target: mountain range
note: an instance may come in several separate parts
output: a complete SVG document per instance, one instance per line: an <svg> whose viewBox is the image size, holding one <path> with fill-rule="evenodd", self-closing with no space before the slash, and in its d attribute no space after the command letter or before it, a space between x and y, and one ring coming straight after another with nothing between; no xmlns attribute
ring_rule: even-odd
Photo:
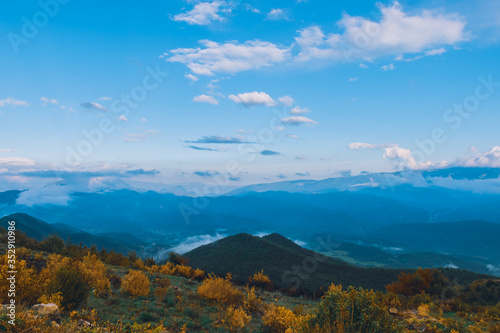
<svg viewBox="0 0 500 333"><path fill-rule="evenodd" d="M221 188L222 195L196 196L198 184L155 184L130 181L124 184L91 192L71 192L61 204L26 203L25 197L30 194L30 190L20 189L0 192L0 216L21 212L51 223L32 237L39 237L56 232L64 238L71 236L73 242L108 244L121 253L133 250L155 255L159 259L171 249L181 248L187 251L222 237L244 233L253 235L279 233L310 249L315 249L317 237L332 237L341 246L327 254L364 267L409 268L417 266L442 266L466 268L477 272L500 274L500 253L496 240L500 238L500 169L460 167L425 171L404 171L389 173L365 173L355 176L350 175L322 180L298 180L252 185L238 188L230 187ZM46 196L61 194L54 187L64 190L67 183L44 187ZM376 258L370 258L370 253L376 254Z"/></svg>

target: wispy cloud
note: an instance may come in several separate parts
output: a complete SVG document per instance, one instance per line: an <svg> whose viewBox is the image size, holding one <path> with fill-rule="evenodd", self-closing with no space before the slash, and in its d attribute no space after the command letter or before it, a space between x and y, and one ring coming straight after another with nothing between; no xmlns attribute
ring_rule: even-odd
<svg viewBox="0 0 500 333"><path fill-rule="evenodd" d="M59 104L57 100L55 99L50 99L46 97L41 97L40 100L41 101L43 106L48 106L46 105L51 104L58 105Z"/></svg>
<svg viewBox="0 0 500 333"><path fill-rule="evenodd" d="M193 141L185 141L186 143L205 144L232 144L251 143L249 142L243 141L241 138L232 136L222 136L214 135L212 136L204 136L201 138L197 140Z"/></svg>
<svg viewBox="0 0 500 333"><path fill-rule="evenodd" d="M389 63L389 64L381 66L381 69L385 71L390 71L395 69L395 67L393 63Z"/></svg>
<svg viewBox="0 0 500 333"><path fill-rule="evenodd" d="M194 82L198 81L199 79L198 77L192 74L189 73L185 75L186 78Z"/></svg>
<svg viewBox="0 0 500 333"><path fill-rule="evenodd" d="M87 110L91 110L107 112L108 110L107 108L97 103L93 102L83 102L85 103L81 103L81 107Z"/></svg>
<svg viewBox="0 0 500 333"><path fill-rule="evenodd" d="M122 139L123 141L130 142L137 142L141 141L146 140L147 136L146 135L141 133L137 134L133 133L127 133Z"/></svg>
<svg viewBox="0 0 500 333"><path fill-rule="evenodd" d="M294 115L298 115L310 113L311 111L310 109L306 108L302 108L298 106L295 106L290 112L290 114Z"/></svg>
<svg viewBox="0 0 500 333"><path fill-rule="evenodd" d="M206 235L201 235L189 237L184 241L176 246L168 250L163 253L159 254L159 259L163 259L167 253L171 252L175 252L181 254L183 254L201 246L209 244L226 237L226 235L217 234L213 236L208 234Z"/></svg>
<svg viewBox="0 0 500 333"><path fill-rule="evenodd" d="M207 178L207 177L211 177L216 176L221 174L219 172L209 171L196 171L192 174L202 177Z"/></svg>
<svg viewBox="0 0 500 333"><path fill-rule="evenodd" d="M192 145L189 145L185 147L195 150L202 151L220 151L216 149L215 149L200 147Z"/></svg>
<svg viewBox="0 0 500 333"><path fill-rule="evenodd" d="M0 107L10 106L15 107L21 106L24 107L31 105L28 102L10 97L7 97L3 99L0 99Z"/></svg>
<svg viewBox="0 0 500 333"><path fill-rule="evenodd" d="M264 150L260 152L261 155L268 156L272 156L281 155L281 153L275 151L269 150Z"/></svg>
<svg viewBox="0 0 500 333"><path fill-rule="evenodd" d="M245 3L244 6L246 10L251 11L251 12L256 14L260 14L260 10L249 4Z"/></svg>
<svg viewBox="0 0 500 333"><path fill-rule="evenodd" d="M266 18L268 20L289 20L289 18L287 14L283 9L277 8L275 9L271 9Z"/></svg>
<svg viewBox="0 0 500 333"><path fill-rule="evenodd" d="M200 2L195 5L192 9L186 12L172 16L174 21L184 22L193 25L207 25L215 21L224 21L222 14L231 12L230 6L228 2L220 0L215 0L217 1Z"/></svg>
<svg viewBox="0 0 500 333"><path fill-rule="evenodd" d="M28 158L16 157L0 157L0 166L7 167L11 167L11 166L15 167L20 166L24 167L29 166L34 166L37 164L36 161Z"/></svg>
<svg viewBox="0 0 500 333"><path fill-rule="evenodd" d="M282 119L281 120L282 123L295 126L306 125L316 125L319 123L309 118L301 116L293 116L291 117L286 117Z"/></svg>

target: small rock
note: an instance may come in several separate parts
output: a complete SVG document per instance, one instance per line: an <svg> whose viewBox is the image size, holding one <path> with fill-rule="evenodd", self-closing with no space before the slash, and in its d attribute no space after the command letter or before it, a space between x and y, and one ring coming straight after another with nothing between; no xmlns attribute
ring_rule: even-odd
<svg viewBox="0 0 500 333"><path fill-rule="evenodd" d="M86 321L82 319L79 319L78 323L76 324L80 327L89 327L94 326L91 323Z"/></svg>
<svg viewBox="0 0 500 333"><path fill-rule="evenodd" d="M39 315L44 316L56 322L57 323L61 323L60 314L60 313L59 309L57 305L52 303L48 303L50 304L38 304L34 305L31 309L32 310Z"/></svg>
<svg viewBox="0 0 500 333"><path fill-rule="evenodd" d="M395 308L391 308L390 307L389 312L391 315L396 315L398 314L398 310Z"/></svg>

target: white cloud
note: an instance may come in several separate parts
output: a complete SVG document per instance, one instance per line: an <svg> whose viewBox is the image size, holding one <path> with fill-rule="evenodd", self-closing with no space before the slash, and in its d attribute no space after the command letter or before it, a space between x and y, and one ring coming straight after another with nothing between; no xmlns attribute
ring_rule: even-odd
<svg viewBox="0 0 500 333"><path fill-rule="evenodd" d="M427 56L433 56L440 55L446 52L446 49L444 48L438 48L440 49L436 49L425 51L424 53L417 55L413 57L408 58L404 58L403 55L398 55L395 59L399 61L404 61L408 62L417 60L423 58Z"/></svg>
<svg viewBox="0 0 500 333"><path fill-rule="evenodd" d="M198 81L199 78L196 76L189 73L185 75L186 78L194 82Z"/></svg>
<svg viewBox="0 0 500 333"><path fill-rule="evenodd" d="M325 59L332 58L341 59L342 53L338 46L340 42L340 35L334 34L325 35L319 26L311 26L309 27L298 31L299 35L295 40L300 49L299 53L296 57L296 61L308 61L312 59Z"/></svg>
<svg viewBox="0 0 500 333"><path fill-rule="evenodd" d="M14 152L14 150L10 149L0 149L0 153L10 152Z"/></svg>
<svg viewBox="0 0 500 333"><path fill-rule="evenodd" d="M0 157L0 166L4 166L2 167L9 166L34 166L37 164L34 160L26 158L18 157Z"/></svg>
<svg viewBox="0 0 500 333"><path fill-rule="evenodd" d="M353 78L349 78L349 82L353 82L358 81L359 77L351 77Z"/></svg>
<svg viewBox="0 0 500 333"><path fill-rule="evenodd" d="M369 66L365 64L361 63L360 62L359 67L365 69L369 68Z"/></svg>
<svg viewBox="0 0 500 333"><path fill-rule="evenodd" d="M236 73L268 66L283 62L289 57L289 48L280 47L272 43L258 40L248 41L244 43L230 42L222 44L203 39L200 43L203 47L193 48L180 48L171 50L172 56L166 59L171 62L178 62L186 65L194 74L201 75L213 75L216 73Z"/></svg>
<svg viewBox="0 0 500 333"><path fill-rule="evenodd" d="M244 4L245 9L246 9L251 12L256 14L260 14L260 10L256 8L249 4Z"/></svg>
<svg viewBox="0 0 500 333"><path fill-rule="evenodd" d="M345 14L338 24L343 30L342 34L324 34L319 26L312 26L299 31L299 36L295 39L301 50L297 60L302 61L318 58L351 59L351 58L372 59L376 57L391 55L399 55L411 53L431 52L427 55L433 55L436 46L451 45L467 40L467 35L464 30L466 23L464 19L456 15L438 13L437 11L424 10L419 14L412 15L405 13L397 1L390 6L379 5L382 16L378 22L362 17L356 17Z"/></svg>
<svg viewBox="0 0 500 333"><path fill-rule="evenodd" d="M298 139L298 136L293 134L287 134L286 137L296 139Z"/></svg>
<svg viewBox="0 0 500 333"><path fill-rule="evenodd" d="M42 105L47 106L45 105L52 104L57 105L59 104L57 100L55 99L50 99L46 97L42 97L39 99L43 102Z"/></svg>
<svg viewBox="0 0 500 333"><path fill-rule="evenodd" d="M388 144L373 144L356 142L354 143L350 143L348 146L349 149L357 150L364 149L377 149L384 148L392 145Z"/></svg>
<svg viewBox="0 0 500 333"><path fill-rule="evenodd" d="M242 104L247 107L258 106L273 106L277 104L267 93L254 91L255 92L251 92L235 95L230 95L227 97L236 103Z"/></svg>
<svg viewBox="0 0 500 333"><path fill-rule="evenodd" d="M407 167L411 169L417 169L420 167L415 160L410 149L402 148L397 145L385 148L385 151L383 157L385 159L396 161L401 165L399 166Z"/></svg>
<svg viewBox="0 0 500 333"><path fill-rule="evenodd" d="M112 100L112 98L110 97L105 96L100 98L99 99L99 100L108 101Z"/></svg>
<svg viewBox="0 0 500 333"><path fill-rule="evenodd" d="M393 63L390 63L390 64L382 66L381 67L382 70L387 71L393 70L395 69L395 65L394 67Z"/></svg>
<svg viewBox="0 0 500 333"><path fill-rule="evenodd" d="M490 264L489 265L488 263L487 268L491 273L492 274L496 276L500 276L500 265L494 266L496 265Z"/></svg>
<svg viewBox="0 0 500 333"><path fill-rule="evenodd" d="M147 138L145 134L141 134L127 133L125 137L122 138L123 141L130 142L137 142L145 140Z"/></svg>
<svg viewBox="0 0 500 333"><path fill-rule="evenodd" d="M267 15L266 19L269 20L287 20L289 19L287 15L283 9L279 9L272 9Z"/></svg>
<svg viewBox="0 0 500 333"><path fill-rule="evenodd" d="M310 109L306 108L302 108L298 106L295 106L290 112L290 114L294 115L298 115L310 113L311 111Z"/></svg>
<svg viewBox="0 0 500 333"><path fill-rule="evenodd" d="M424 169L433 166L432 162L417 163L410 149L402 148L396 144L374 144L355 142L357 143L350 143L348 146L349 149L359 150L363 149L378 150L384 150L383 158L398 163L397 167L407 169Z"/></svg>
<svg viewBox="0 0 500 333"><path fill-rule="evenodd" d="M302 125L315 125L319 123L315 121L306 117L298 116L291 116L293 117L288 117L281 119L281 122L285 124L297 126Z"/></svg>
<svg viewBox="0 0 500 333"><path fill-rule="evenodd" d="M128 120L124 115L120 115L118 119L120 121L128 122Z"/></svg>
<svg viewBox="0 0 500 333"><path fill-rule="evenodd" d="M234 41L221 44L206 40L200 41L202 47L194 48L181 48L172 50L166 61L183 63L196 75L213 75L217 73L236 73L248 70L254 70L292 60L302 62L317 59L340 61L355 59L362 59L372 62L375 58L391 56L403 61L405 55L412 55L414 60L427 56L439 55L445 52L445 46L457 47L459 43L468 40L468 34L465 30L466 20L460 16L432 10L423 10L417 13L406 13L397 1L388 6L379 5L381 15L379 20L345 14L336 24L343 30L339 33L325 33L319 25L313 25L299 30L294 43L289 47L279 46L270 42L255 40L242 43ZM284 12L280 9L274 9L269 14L273 17L280 17ZM204 3L208 8L217 1ZM368 68L366 64L360 64L360 68ZM293 49L294 56L290 57Z"/></svg>
<svg viewBox="0 0 500 333"><path fill-rule="evenodd" d="M180 21L185 22L191 25L207 25L214 21L222 21L225 19L219 14L223 13L227 13L231 11L227 3L224 1L215 0L217 1L206 2L202 2L198 3L189 11L176 15L172 19L175 21Z"/></svg>
<svg viewBox="0 0 500 333"><path fill-rule="evenodd" d="M17 107L18 106L29 106L30 104L30 103L10 97L6 97L6 98L0 100L0 107L9 106Z"/></svg>
<svg viewBox="0 0 500 333"><path fill-rule="evenodd" d="M141 120L141 122L147 122L147 119L143 117Z"/></svg>
<svg viewBox="0 0 500 333"><path fill-rule="evenodd" d="M159 254L158 257L161 259L165 257L167 253L171 252L175 252L181 254L188 252L198 247L212 243L228 236L217 234L213 236L208 234L205 235L201 235L189 237L181 243L174 247L170 249Z"/></svg>
<svg viewBox="0 0 500 333"><path fill-rule="evenodd" d="M457 160L454 164L457 164L462 166L473 167L493 167L497 168L500 167L500 146L494 146L488 151L483 153L479 152L474 148L472 149L470 153L466 156Z"/></svg>
<svg viewBox="0 0 500 333"><path fill-rule="evenodd" d="M294 103L294 99L291 97L287 95L288 96L285 96L278 98L279 102L286 106L291 107Z"/></svg>
<svg viewBox="0 0 500 333"><path fill-rule="evenodd" d="M446 49L444 48L438 48L440 49L436 49L430 50L425 52L425 55L430 56L440 55L446 52Z"/></svg>
<svg viewBox="0 0 500 333"><path fill-rule="evenodd" d="M200 95L193 98L194 103L195 102L204 103L208 103L214 105L218 105L219 103L213 96L205 95Z"/></svg>

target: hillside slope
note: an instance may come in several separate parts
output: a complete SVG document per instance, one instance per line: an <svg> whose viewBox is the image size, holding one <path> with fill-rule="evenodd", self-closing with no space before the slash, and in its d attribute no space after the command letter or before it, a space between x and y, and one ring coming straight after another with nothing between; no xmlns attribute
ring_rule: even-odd
<svg viewBox="0 0 500 333"><path fill-rule="evenodd" d="M238 234L198 248L186 253L191 265L222 276L231 271L234 279L244 282L257 271L263 270L270 277L276 287L284 289L296 289L301 292L314 293L329 286L332 282L336 284L360 286L368 289L384 290L384 286L396 280L400 271L389 269L363 268L355 267L340 260L327 257L313 251L302 248L289 239L277 234L272 234L261 238L247 234Z"/></svg>

